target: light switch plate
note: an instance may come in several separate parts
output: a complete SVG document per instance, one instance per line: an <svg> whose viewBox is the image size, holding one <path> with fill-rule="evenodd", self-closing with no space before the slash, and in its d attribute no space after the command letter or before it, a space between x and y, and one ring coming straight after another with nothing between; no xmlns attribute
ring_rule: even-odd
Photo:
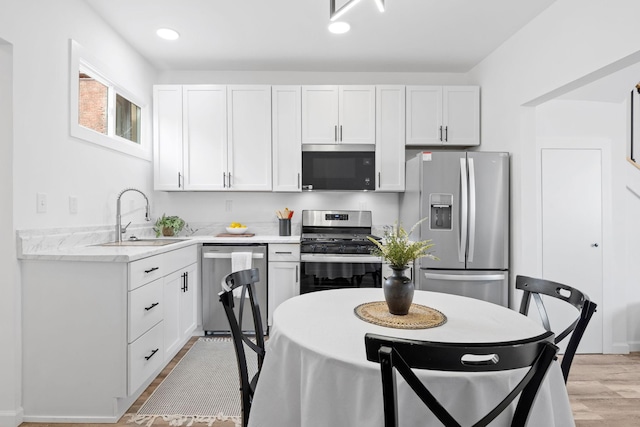
<svg viewBox="0 0 640 427"><path fill-rule="evenodd" d="M47 198L46 194L42 193L37 193L37 213L46 213L47 209Z"/></svg>

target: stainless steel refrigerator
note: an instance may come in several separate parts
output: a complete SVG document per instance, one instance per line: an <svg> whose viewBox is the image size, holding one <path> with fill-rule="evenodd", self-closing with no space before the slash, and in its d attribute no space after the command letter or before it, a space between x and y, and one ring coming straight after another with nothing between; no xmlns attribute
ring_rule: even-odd
<svg viewBox="0 0 640 427"><path fill-rule="evenodd" d="M493 152L436 151L420 153L406 164L406 191L401 197L400 221L407 230L420 219L427 217L414 232L413 236L423 239L431 239L435 245L431 251L439 260L424 258L417 261L415 282L418 289L436 291L472 297L508 306L509 219L509 154Z"/></svg>

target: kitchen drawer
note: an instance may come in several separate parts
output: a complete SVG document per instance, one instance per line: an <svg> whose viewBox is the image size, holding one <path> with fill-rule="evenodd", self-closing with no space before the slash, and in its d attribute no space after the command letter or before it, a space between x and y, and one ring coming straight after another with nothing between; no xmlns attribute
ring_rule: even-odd
<svg viewBox="0 0 640 427"><path fill-rule="evenodd" d="M134 341L144 333L163 319L164 306L163 301L163 280L159 279L154 281L129 292L128 316L129 320L128 341L130 343Z"/></svg>
<svg viewBox="0 0 640 427"><path fill-rule="evenodd" d="M163 254L165 258L163 261L166 275L183 268L197 261L198 252L197 245L192 245L187 247L171 251Z"/></svg>
<svg viewBox="0 0 640 427"><path fill-rule="evenodd" d="M163 340L163 322L159 322L154 327L128 346L128 394L131 395L154 374L157 370L163 366L163 357L164 353Z"/></svg>
<svg viewBox="0 0 640 427"><path fill-rule="evenodd" d="M165 259L166 253L157 255L128 263L129 285L129 290L133 290L145 284L162 277L168 273L166 269Z"/></svg>
<svg viewBox="0 0 640 427"><path fill-rule="evenodd" d="M300 260L300 244L268 244L268 258L270 262L275 261L296 261L296 262Z"/></svg>

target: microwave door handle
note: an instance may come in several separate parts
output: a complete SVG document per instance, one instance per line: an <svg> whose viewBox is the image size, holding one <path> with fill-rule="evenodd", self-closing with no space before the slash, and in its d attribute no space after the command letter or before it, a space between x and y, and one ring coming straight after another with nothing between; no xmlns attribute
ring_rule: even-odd
<svg viewBox="0 0 640 427"><path fill-rule="evenodd" d="M467 238L468 214L468 192L467 181L466 158L460 158L460 188L461 192L460 197L460 238L458 250L459 262L464 263L465 261Z"/></svg>
<svg viewBox="0 0 640 427"><path fill-rule="evenodd" d="M469 215L468 238L468 262L473 262L476 230L476 194L475 175L474 162L473 158L468 159L469 175L469 202L468 211Z"/></svg>

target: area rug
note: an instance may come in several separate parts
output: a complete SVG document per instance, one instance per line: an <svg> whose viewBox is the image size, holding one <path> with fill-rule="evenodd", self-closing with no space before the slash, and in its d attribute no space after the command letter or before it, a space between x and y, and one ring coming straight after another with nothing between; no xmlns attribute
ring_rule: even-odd
<svg viewBox="0 0 640 427"><path fill-rule="evenodd" d="M128 422L151 426L156 418L160 417L173 426L191 426L195 423L204 423L210 426L217 421L232 421L239 427L241 422L241 404L236 356L231 338L213 338L201 337L192 347L156 389L139 410ZM255 372L257 365L255 358L248 358L249 372Z"/></svg>

